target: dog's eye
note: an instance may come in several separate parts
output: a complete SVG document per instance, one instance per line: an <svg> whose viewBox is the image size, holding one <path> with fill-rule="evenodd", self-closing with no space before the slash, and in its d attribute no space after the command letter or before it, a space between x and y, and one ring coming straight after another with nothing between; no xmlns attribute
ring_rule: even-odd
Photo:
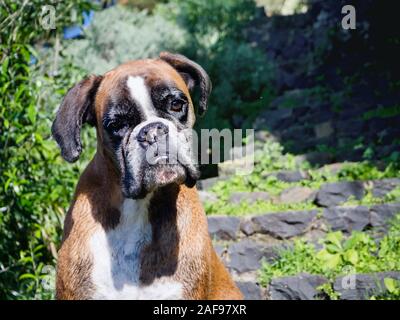
<svg viewBox="0 0 400 320"><path fill-rule="evenodd" d="M176 99L172 101L170 106L170 110L174 112L181 112L186 104L186 102L180 99Z"/></svg>
<svg viewBox="0 0 400 320"><path fill-rule="evenodd" d="M110 122L107 126L107 130L115 134L118 134L122 132L127 126L128 125L124 122L120 121L112 121L114 122Z"/></svg>

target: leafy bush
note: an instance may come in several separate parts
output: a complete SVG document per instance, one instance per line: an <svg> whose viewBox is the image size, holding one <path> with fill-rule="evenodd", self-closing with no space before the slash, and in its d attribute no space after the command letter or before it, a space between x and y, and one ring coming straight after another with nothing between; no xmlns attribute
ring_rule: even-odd
<svg viewBox="0 0 400 320"><path fill-rule="evenodd" d="M0 59L1 63L0 80L0 228L0 299L43 298L50 298L54 293L42 283L52 271L60 238L62 221L79 169L79 165L67 166L61 160L58 149L50 136L50 128L55 105L48 105L53 101L59 102L62 95L74 79L72 69L65 69L55 79L36 72L35 67L31 65L32 57L39 58L38 54L31 45L36 41L45 40L51 43L54 36L64 25L69 23L70 11L73 7L79 11L91 7L88 1L76 1L72 3L57 3L56 12L60 17L57 21L57 30L45 31L37 22L44 2L37 0L32 1L12 1L0 6L0 16L7 18L1 22L0 45Z"/></svg>
<svg viewBox="0 0 400 320"><path fill-rule="evenodd" d="M255 15L256 9L254 1L250 0L237 1L233 0L224 1L220 0L205 1L197 0L171 0L168 5L159 8L160 13L179 23L190 35L186 44L181 48L182 52L202 65L208 71L213 83L213 92L210 98L209 109L204 118L198 122L198 127L209 128L249 127L260 109L268 105L274 96L275 90L271 84L274 68L266 59L262 51L247 42L244 31L247 24Z"/></svg>
<svg viewBox="0 0 400 320"><path fill-rule="evenodd" d="M276 14L280 14L287 15L296 13L305 12L307 9L307 0L256 0L257 4L260 5L264 6L266 11L268 15Z"/></svg>
<svg viewBox="0 0 400 320"><path fill-rule="evenodd" d="M126 0L122 2L120 2L130 7L132 7L141 10L149 10L150 12L154 10L158 4L167 2L169 0Z"/></svg>
<svg viewBox="0 0 400 320"><path fill-rule="evenodd" d="M185 32L178 27L173 23L158 15L150 15L145 11L130 10L125 7L119 6L115 6L97 13L94 17L92 25L85 30L85 38L77 40L72 40L67 46L65 53L73 59L74 64L91 73L101 74L115 67L120 64L130 60L154 57L158 56L159 52L165 50L177 51L184 43L186 36Z"/></svg>
<svg viewBox="0 0 400 320"><path fill-rule="evenodd" d="M196 37L195 41L200 42L204 39L208 39L215 36L216 32L218 38L222 38L226 37L230 38L241 39L241 28L254 16L255 10L255 4L253 0L243 0L239 1L235 0L210 0L206 1L198 0L170 0L167 6L159 7L158 12L165 15L170 15L170 18L177 19L178 23L186 29L190 33Z"/></svg>

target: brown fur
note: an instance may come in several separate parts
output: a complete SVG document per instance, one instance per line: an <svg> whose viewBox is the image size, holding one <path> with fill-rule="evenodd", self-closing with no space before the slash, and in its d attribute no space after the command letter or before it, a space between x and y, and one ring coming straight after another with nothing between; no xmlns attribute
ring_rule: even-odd
<svg viewBox="0 0 400 320"><path fill-rule="evenodd" d="M235 285L213 248L208 232L207 220L195 188L188 188L182 185L170 185L156 192L150 202L149 217L153 231L153 240L142 252L140 280L145 284L150 284L158 277L169 276L183 284L184 298L189 299L241 299L242 295ZM70 208L65 219L64 233L58 261L56 295L58 299L89 299L94 289L90 279L92 260L89 250L89 239L98 228L113 229L118 224L120 216L119 209L123 200L119 184L119 177L104 147L102 130L97 129L98 141L98 149L96 155L81 176ZM144 75L149 86L155 85L162 73L163 80L172 80L189 96L185 83L176 71L168 64L159 60L142 60L125 64L105 74L96 96L95 109L96 121L100 124L105 108L107 94L118 89L120 79L128 75ZM191 126L194 122L194 109L190 101Z"/></svg>

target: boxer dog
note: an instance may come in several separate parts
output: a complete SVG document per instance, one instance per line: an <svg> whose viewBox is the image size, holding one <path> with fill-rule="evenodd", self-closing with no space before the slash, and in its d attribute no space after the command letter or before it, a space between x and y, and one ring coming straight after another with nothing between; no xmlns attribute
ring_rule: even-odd
<svg viewBox="0 0 400 320"><path fill-rule="evenodd" d="M194 106L189 92L198 86L199 94L198 114L204 114L211 89L209 77L201 66L181 55L164 52L156 59L138 60L123 64L101 76L89 76L69 90L62 102L52 126L52 133L61 150L62 157L69 162L76 162L82 150L80 135L82 124L87 123L97 128L97 152L80 177L72 203L65 219L62 244L58 256L56 295L57 299L241 299L242 295L214 250L208 233L207 220L194 184L199 177L198 168L190 153L192 136L179 134L193 127L195 120ZM173 154L172 150L178 154L177 161L169 161Z"/></svg>

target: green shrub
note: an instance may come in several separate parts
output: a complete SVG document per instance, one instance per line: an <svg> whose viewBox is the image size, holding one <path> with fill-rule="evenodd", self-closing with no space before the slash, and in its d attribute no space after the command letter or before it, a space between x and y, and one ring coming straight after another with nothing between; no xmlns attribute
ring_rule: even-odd
<svg viewBox="0 0 400 320"><path fill-rule="evenodd" d="M255 11L255 2L252 0L210 0L206 1L198 0L170 0L166 6L158 8L158 12L165 15L168 15L175 20L191 34L195 36L196 40L201 42L201 39L213 37L218 32L217 38L225 37L238 39L242 39L241 30L254 15Z"/></svg>
<svg viewBox="0 0 400 320"><path fill-rule="evenodd" d="M210 98L209 109L204 118L198 122L198 127L207 128L227 128L238 127L249 128L254 119L260 110L268 105L274 96L275 92L274 88L271 84L271 80L274 74L274 67L267 61L263 52L256 47L251 45L246 39L244 30L249 22L255 15L256 9L254 1L250 0L229 0L225 1L219 0L206 1L196 0L171 0L168 5L159 8L159 12L174 21L186 30L190 36L184 47L180 48L182 52L202 65L208 72L213 83L213 92Z"/></svg>
<svg viewBox="0 0 400 320"><path fill-rule="evenodd" d="M39 25L38 20L44 1L33 1L12 1L0 6L0 16L9 17L1 22L0 33L0 59L1 63L0 78L0 226L0 299L49 298L53 297L53 291L42 283L54 269L54 264L61 233L61 226L65 208L67 208L76 178L80 169L79 165L66 166L59 156L59 151L50 136L50 126L54 116L55 102L59 103L61 96L74 80L73 74L79 71L67 67L55 78L39 73L40 58L31 45L40 40L51 42L64 25L70 23L70 11L73 7L79 11L91 7L88 1L76 1L72 3L60 3L56 4L57 20L57 30L46 31ZM31 66L31 56L39 58L38 66Z"/></svg>
<svg viewBox="0 0 400 320"><path fill-rule="evenodd" d="M173 23L158 15L151 15L144 11L131 10L128 8L120 6L115 6L95 14L92 24L85 31L85 37L82 39L70 41L65 51L66 55L72 58L74 64L80 67L90 73L101 74L127 61L137 59L155 57L163 50L177 51L184 44L186 36L185 32Z"/></svg>
<svg viewBox="0 0 400 320"><path fill-rule="evenodd" d="M286 15L305 12L307 9L307 5L308 1L306 0L256 0L257 4L265 7L266 12L270 15L275 14L281 14Z"/></svg>

